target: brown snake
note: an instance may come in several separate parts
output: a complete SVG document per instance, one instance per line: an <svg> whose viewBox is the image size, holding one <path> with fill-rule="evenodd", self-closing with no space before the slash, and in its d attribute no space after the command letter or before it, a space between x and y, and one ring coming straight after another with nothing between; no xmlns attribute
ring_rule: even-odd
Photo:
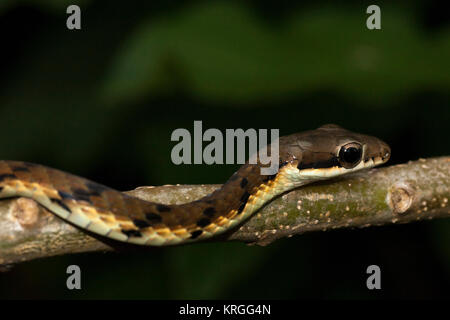
<svg viewBox="0 0 450 320"><path fill-rule="evenodd" d="M278 195L296 187L385 163L390 158L390 148L386 143L374 137L351 132L335 125L326 125L316 129L279 138L279 170L274 176L260 175L261 164L245 164L218 190L196 201L179 205L167 205L150 202L130 196L105 186L65 172L40 165L16 161L0 161L0 198L21 197L31 198L61 218L81 228L97 234L117 240L137 244L158 246L185 243L205 239L230 229L245 220L262 206Z"/></svg>

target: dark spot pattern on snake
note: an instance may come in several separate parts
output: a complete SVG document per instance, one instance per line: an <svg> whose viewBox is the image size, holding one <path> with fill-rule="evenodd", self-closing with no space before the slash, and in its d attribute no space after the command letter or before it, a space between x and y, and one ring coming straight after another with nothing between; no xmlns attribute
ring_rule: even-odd
<svg viewBox="0 0 450 320"><path fill-rule="evenodd" d="M250 194L247 192L245 192L241 197L240 201L244 203L245 203L247 202L249 197L250 197Z"/></svg>
<svg viewBox="0 0 450 320"><path fill-rule="evenodd" d="M211 223L210 219L206 218L201 218L201 219L197 221L197 226L201 227L205 227Z"/></svg>
<svg viewBox="0 0 450 320"><path fill-rule="evenodd" d="M69 193L68 193L58 190L58 192L59 196L63 199L74 199L73 195Z"/></svg>
<svg viewBox="0 0 450 320"><path fill-rule="evenodd" d="M25 172L30 172L30 171L27 167L21 166L16 166L18 167L14 167L11 169L15 172L20 172L18 171Z"/></svg>
<svg viewBox="0 0 450 320"><path fill-rule="evenodd" d="M133 222L134 223L136 227L141 228L145 228L151 226L151 224L147 221L140 219L134 219Z"/></svg>
<svg viewBox="0 0 450 320"><path fill-rule="evenodd" d="M92 193L86 190L78 188L72 190L73 192L73 198L91 203L90 197L93 195Z"/></svg>
<svg viewBox="0 0 450 320"><path fill-rule="evenodd" d="M100 184L93 182L92 183L91 181L86 183L86 187L87 187L92 197L93 196L100 196L103 192L108 190L109 188Z"/></svg>
<svg viewBox="0 0 450 320"><path fill-rule="evenodd" d="M1 174L0 177L0 182L6 179L15 179L17 178L16 175L12 174Z"/></svg>
<svg viewBox="0 0 450 320"><path fill-rule="evenodd" d="M123 234L127 235L129 237L142 237L142 235L140 231L136 230L122 230L124 229L121 230Z"/></svg>
<svg viewBox="0 0 450 320"><path fill-rule="evenodd" d="M210 208L206 208L203 212L204 216L205 214L206 216L211 218L216 212L215 208L213 207L208 207Z"/></svg>
<svg viewBox="0 0 450 320"><path fill-rule="evenodd" d="M238 214L239 214L243 211L250 196L251 195L247 192L245 192L242 196L240 200L241 202L241 204L238 209Z"/></svg>
<svg viewBox="0 0 450 320"><path fill-rule="evenodd" d="M190 236L191 239L195 239L200 236L203 232L202 230L195 230L197 231L193 231L191 234L191 238Z"/></svg>
<svg viewBox="0 0 450 320"><path fill-rule="evenodd" d="M71 213L72 212L71 210L62 200L58 199L50 198L50 200L54 203L58 205L67 211Z"/></svg>
<svg viewBox="0 0 450 320"><path fill-rule="evenodd" d="M78 200L82 200L87 202L92 203L90 197L96 196L100 196L103 192L108 190L109 188L102 185L94 182L88 181L85 185L87 188L87 190L79 188L72 189L73 195L69 196Z"/></svg>
<svg viewBox="0 0 450 320"><path fill-rule="evenodd" d="M168 212L172 209L169 206L161 204L158 204L157 206L157 210L160 212Z"/></svg>
<svg viewBox="0 0 450 320"><path fill-rule="evenodd" d="M159 215L155 213L150 212L145 214L146 218L146 220L150 222L151 223L161 223L162 221L162 217Z"/></svg>
<svg viewBox="0 0 450 320"><path fill-rule="evenodd" d="M275 175L267 175L263 180L263 182L266 182L274 179L277 175L278 174L273 174Z"/></svg>
<svg viewBox="0 0 450 320"><path fill-rule="evenodd" d="M282 162L279 164L278 171L285 166L289 164L289 161L285 161L283 162Z"/></svg>
<svg viewBox="0 0 450 320"><path fill-rule="evenodd" d="M248 183L248 181L245 177L243 178L242 179L240 185L241 188L245 188Z"/></svg>

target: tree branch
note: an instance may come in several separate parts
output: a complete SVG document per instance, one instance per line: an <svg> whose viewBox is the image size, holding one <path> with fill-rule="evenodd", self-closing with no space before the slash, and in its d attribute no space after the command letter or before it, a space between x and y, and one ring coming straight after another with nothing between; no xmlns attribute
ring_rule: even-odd
<svg viewBox="0 0 450 320"><path fill-rule="evenodd" d="M364 227L394 223L407 223L418 220L442 217L450 217L450 156L417 160L404 164L351 174L331 181L304 186L281 196L271 202L237 228L216 239L221 241L236 240L259 245L266 245L277 239L303 233L308 231L325 230L348 227ZM30 199L20 198L0 201L0 265L8 265L37 258L72 253L94 251L109 251L118 249L112 242L90 236L53 215ZM178 186L140 187L127 193L147 200L169 204L189 202L208 194L221 185L176 185Z"/></svg>

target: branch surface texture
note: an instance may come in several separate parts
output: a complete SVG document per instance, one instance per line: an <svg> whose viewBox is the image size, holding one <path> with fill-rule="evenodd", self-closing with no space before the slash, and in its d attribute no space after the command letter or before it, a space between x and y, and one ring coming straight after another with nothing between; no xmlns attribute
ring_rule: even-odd
<svg viewBox="0 0 450 320"><path fill-rule="evenodd" d="M413 221L443 217L450 217L450 156L437 158L421 159L404 164L359 172L324 182L304 186L283 195L270 202L240 226L213 240L217 241L236 240L251 244L266 245L280 238L288 237L310 231L325 230L340 228L363 227L396 223L408 223ZM0 265L5 266L38 258L80 252L117 250L113 242L89 235L58 218L32 200L24 198L17 198L0 201ZM126 193L146 200L168 204L178 204L198 199L217 189L221 185L177 185L175 186L141 187Z"/></svg>

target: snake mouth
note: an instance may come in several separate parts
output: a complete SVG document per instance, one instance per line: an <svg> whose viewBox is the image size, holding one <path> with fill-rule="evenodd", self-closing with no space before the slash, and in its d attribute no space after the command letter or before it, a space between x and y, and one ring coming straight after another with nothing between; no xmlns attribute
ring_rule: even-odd
<svg viewBox="0 0 450 320"><path fill-rule="evenodd" d="M374 143L369 146L368 147L366 151L367 153L366 154L365 161L367 161L371 158L374 163L374 165L379 165L383 164L389 160L391 155L391 150L389 146L384 142L378 139L378 143Z"/></svg>
<svg viewBox="0 0 450 320"><path fill-rule="evenodd" d="M317 168L299 169L298 173L299 180L303 181L308 180L321 180L330 178L366 169L372 168L379 165L383 164L389 159L389 155L385 156L386 157L381 156L371 157L361 160L355 167L351 168L347 168L340 166L336 166L325 168Z"/></svg>
<svg viewBox="0 0 450 320"><path fill-rule="evenodd" d="M384 160L383 157L379 156L380 157L374 157L367 159L369 160L364 161L364 166L365 168L369 168L383 164L388 160Z"/></svg>

